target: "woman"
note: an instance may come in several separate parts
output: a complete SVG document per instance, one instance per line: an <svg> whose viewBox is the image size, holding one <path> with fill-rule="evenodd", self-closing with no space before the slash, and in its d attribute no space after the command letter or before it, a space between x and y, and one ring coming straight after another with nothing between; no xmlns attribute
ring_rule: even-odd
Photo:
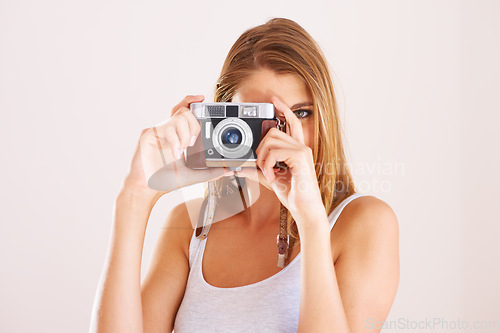
<svg viewBox="0 0 500 333"><path fill-rule="evenodd" d="M304 29L291 20L276 18L243 33L230 50L222 69L215 94L215 102L254 102L273 103L278 117L287 122L286 133L273 128L264 136L256 152L258 169L244 168L237 175L245 180L250 205L235 214L220 215L217 223L213 223L208 237L202 240L195 237L193 212L199 212L201 201L190 201L175 207L170 213L158 241L148 274L141 285L140 268L145 231L150 212L159 197L176 188L205 181L216 182L221 201L231 202L238 192L221 194L234 178L235 173L225 168L212 168L205 171L191 170L184 165L181 151L193 144L200 131L200 126L189 109L190 103L203 101L205 97L189 95L172 109L172 116L164 123L143 131L127 177L116 201L111 247L93 313L92 330L101 332L213 332L377 332L387 317L396 293L399 280L398 223L393 210L379 198L357 194L345 159L337 107L328 65L318 46ZM284 269L277 264L276 234L282 205L290 213L288 221L289 249ZM166 173L166 189L154 191L151 180L161 164L157 154L159 145L174 168ZM285 170L273 169L278 160L288 164Z"/></svg>

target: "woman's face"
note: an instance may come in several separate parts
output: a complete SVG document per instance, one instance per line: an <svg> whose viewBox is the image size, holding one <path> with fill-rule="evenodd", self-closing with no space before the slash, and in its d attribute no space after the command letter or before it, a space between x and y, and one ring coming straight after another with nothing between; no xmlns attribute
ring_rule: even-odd
<svg viewBox="0 0 500 333"><path fill-rule="evenodd" d="M250 102L255 103L271 103L271 97L276 96L292 110L292 111L301 121L304 134L304 141L306 145L313 149L314 139L314 125L313 100L305 84L297 74L279 74L267 69L259 69L243 82L236 91L232 99L234 103Z"/></svg>

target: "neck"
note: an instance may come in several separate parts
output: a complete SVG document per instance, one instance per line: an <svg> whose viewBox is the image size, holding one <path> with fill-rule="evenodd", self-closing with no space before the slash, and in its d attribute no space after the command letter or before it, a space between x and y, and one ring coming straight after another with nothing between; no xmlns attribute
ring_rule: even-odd
<svg viewBox="0 0 500 333"><path fill-rule="evenodd" d="M245 210L241 212L242 217L244 217L245 223L250 229L260 229L265 226L271 224L276 224L279 219L280 202L276 195L273 191L249 178L245 178L247 184L246 189L249 194L251 205Z"/></svg>
<svg viewBox="0 0 500 333"><path fill-rule="evenodd" d="M259 230L271 224L278 228L280 202L275 193L271 190L257 182L249 178L244 178L244 182L240 182L242 186L242 190L246 205L246 210L240 193L238 190L223 198L216 209L216 215L219 215L215 221L219 221L226 218L235 217L236 222L243 228L247 228L250 230Z"/></svg>

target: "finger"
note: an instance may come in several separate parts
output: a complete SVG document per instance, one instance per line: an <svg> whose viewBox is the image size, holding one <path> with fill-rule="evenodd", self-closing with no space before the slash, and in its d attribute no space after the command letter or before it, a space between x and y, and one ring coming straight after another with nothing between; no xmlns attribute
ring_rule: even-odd
<svg viewBox="0 0 500 333"><path fill-rule="evenodd" d="M256 149L257 157L257 165L259 165L267 158L267 154L273 149L282 148L292 148L295 146L289 142L283 140L278 138L273 137L269 137L265 142L260 142L263 144L257 148L261 148L257 151Z"/></svg>
<svg viewBox="0 0 500 333"><path fill-rule="evenodd" d="M280 99L275 96L273 96L271 100L275 106L278 112L285 117L286 122L290 129L290 135L300 143L304 144L304 136L301 122L293 113L287 105L283 103Z"/></svg>
<svg viewBox="0 0 500 333"><path fill-rule="evenodd" d="M199 122L194 116L191 111L191 110L185 107L181 107L169 120L171 121L174 120L176 125L176 131L180 141L180 148L181 150L189 146L195 145L194 144L197 136L201 129Z"/></svg>
<svg viewBox="0 0 500 333"><path fill-rule="evenodd" d="M188 125L188 129L187 133L189 142L188 140L187 146L191 146L194 145L196 138L201 130L201 127L198 120L196 118L191 111L191 110L185 107L181 107L175 114L174 117L182 117L183 121L185 121ZM184 143L182 140L180 142ZM181 136L180 134L179 132L179 136ZM185 148L180 147L183 149Z"/></svg>
<svg viewBox="0 0 500 333"><path fill-rule="evenodd" d="M190 133L189 124L188 120L184 117L181 117L175 121L175 129L180 142L180 147L178 147L182 150L186 148L189 145L191 137Z"/></svg>
<svg viewBox="0 0 500 333"><path fill-rule="evenodd" d="M190 111L190 108L183 106L181 107L176 111L175 115L180 115L182 114Z"/></svg>
<svg viewBox="0 0 500 333"><path fill-rule="evenodd" d="M168 146L169 145L172 152L172 156L173 156L177 159L181 158L180 157L180 142L174 126L170 125L163 127L163 131L158 131L158 132L160 136L161 136L163 132L163 137L167 142Z"/></svg>
<svg viewBox="0 0 500 333"><path fill-rule="evenodd" d="M273 190L269 182L268 182L261 169L257 168L247 167L242 167L242 168L239 172L238 170L238 175L244 177L248 178L261 184L270 190Z"/></svg>
<svg viewBox="0 0 500 333"><path fill-rule="evenodd" d="M260 166L267 178L269 183L273 184L272 183L275 179L275 172L273 168L277 161L286 162L290 167L290 162L291 158L297 151L296 149L284 148L277 148L279 149L274 149L268 152L266 159L262 162Z"/></svg>
<svg viewBox="0 0 500 333"><path fill-rule="evenodd" d="M196 102L201 102L204 100L204 96L202 95L187 95L183 100L172 108L171 112L171 116L175 114L181 107L184 107L189 108L190 104Z"/></svg>
<svg viewBox="0 0 500 333"><path fill-rule="evenodd" d="M260 183L270 190L274 190L273 189L271 185L268 181L264 174L263 174L262 170L258 169L257 170L258 179L259 183Z"/></svg>
<svg viewBox="0 0 500 333"><path fill-rule="evenodd" d="M267 140L269 140L272 138L279 139L289 143L294 144L298 142L288 134L279 130L279 129L273 127L273 128L269 129L269 130L259 144L256 150L256 154L258 155L260 150Z"/></svg>
<svg viewBox="0 0 500 333"><path fill-rule="evenodd" d="M199 120L194 116L192 112L186 112L188 113L184 113L184 115L188 121L190 134L190 142L189 146L193 146L196 139L201 131L201 126Z"/></svg>

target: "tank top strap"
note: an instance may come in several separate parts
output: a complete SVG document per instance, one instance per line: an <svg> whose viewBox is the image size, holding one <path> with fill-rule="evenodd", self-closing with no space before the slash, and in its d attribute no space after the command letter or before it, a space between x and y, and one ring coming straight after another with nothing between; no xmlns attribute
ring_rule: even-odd
<svg viewBox="0 0 500 333"><path fill-rule="evenodd" d="M357 198L362 196L366 196L367 194L355 193L344 199L328 216L331 231L333 227L344 208L353 200ZM189 247L189 267L191 268L196 259L202 255L199 252L201 248L201 243L205 240L201 240L196 237L196 229L194 229L193 232Z"/></svg>
<svg viewBox="0 0 500 333"><path fill-rule="evenodd" d="M201 245L202 240L196 238L196 228L195 228L192 235L189 246L189 267L191 270L193 263L194 263L196 258L199 257L200 243Z"/></svg>
<svg viewBox="0 0 500 333"><path fill-rule="evenodd" d="M343 200L329 215L330 231L333 227L344 208L346 207L348 203L357 198L362 196L366 196L367 194L358 193L354 193L348 197Z"/></svg>

